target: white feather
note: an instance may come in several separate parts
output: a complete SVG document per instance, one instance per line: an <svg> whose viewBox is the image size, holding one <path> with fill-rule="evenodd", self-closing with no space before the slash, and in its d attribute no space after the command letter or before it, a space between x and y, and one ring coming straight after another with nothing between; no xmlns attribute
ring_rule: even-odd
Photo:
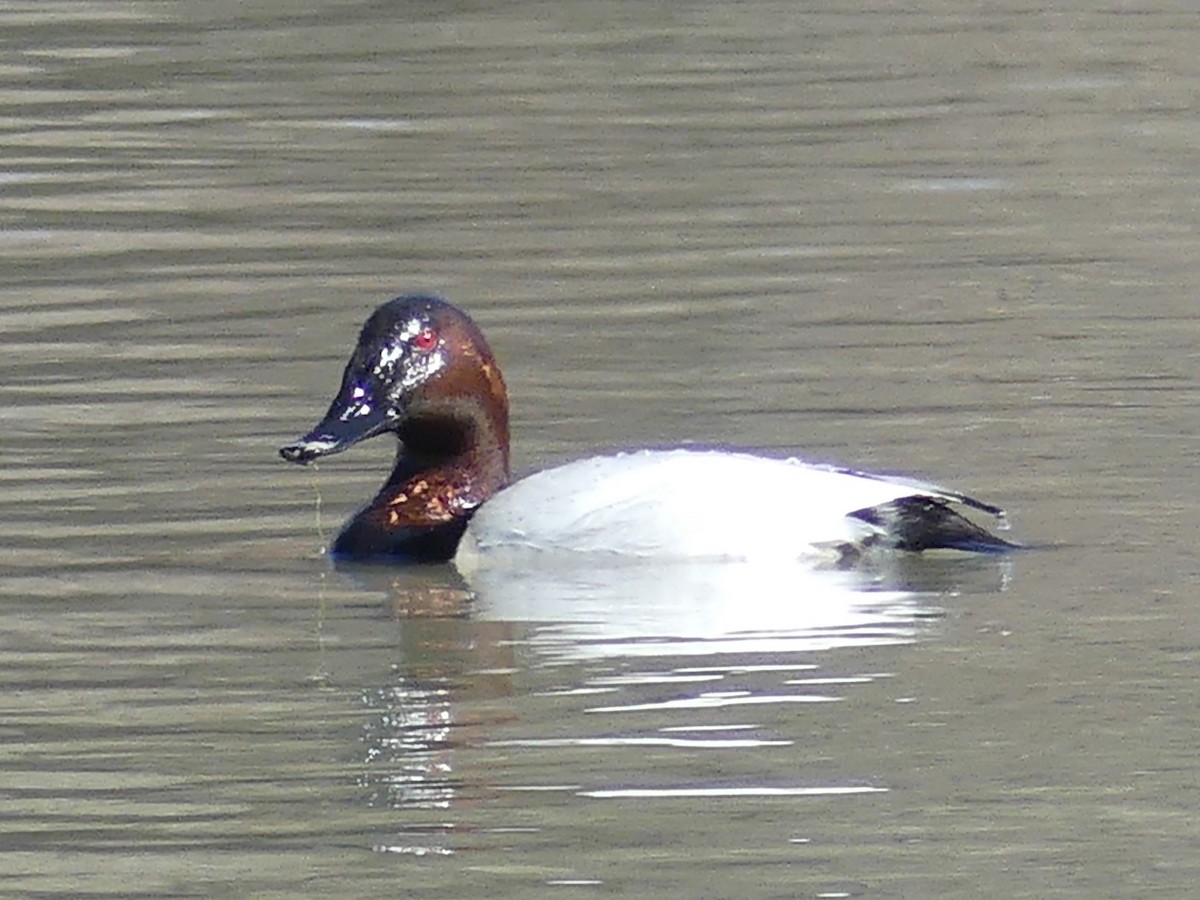
<svg viewBox="0 0 1200 900"><path fill-rule="evenodd" d="M799 462L717 451L672 450L639 452L590 458L536 473L504 489L481 507L470 524L459 551L460 566L473 567L480 557L518 554L525 551L599 554L648 559L795 560L837 558L838 548L855 544L880 529L848 514L905 497L925 495L953 502L970 502L961 496L929 485Z"/></svg>

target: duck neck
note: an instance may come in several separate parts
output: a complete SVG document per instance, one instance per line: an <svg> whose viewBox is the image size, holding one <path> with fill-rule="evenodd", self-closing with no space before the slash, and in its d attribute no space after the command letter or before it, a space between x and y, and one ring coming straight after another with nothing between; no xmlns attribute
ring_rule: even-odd
<svg viewBox="0 0 1200 900"><path fill-rule="evenodd" d="M509 482L509 452L506 414L491 418L478 409L469 415L450 407L409 416L398 432L400 443L393 472L373 500L349 522L332 547L335 555L350 558L397 557L420 561L438 561L452 558L464 529L475 509Z"/></svg>
<svg viewBox="0 0 1200 900"><path fill-rule="evenodd" d="M410 417L397 432L400 442L394 467L380 494L394 496L408 486L416 487L422 482L436 482L461 495L461 501L472 501L471 510L508 483L510 477L508 432L506 417L498 420L476 409L464 414L463 410L445 409Z"/></svg>

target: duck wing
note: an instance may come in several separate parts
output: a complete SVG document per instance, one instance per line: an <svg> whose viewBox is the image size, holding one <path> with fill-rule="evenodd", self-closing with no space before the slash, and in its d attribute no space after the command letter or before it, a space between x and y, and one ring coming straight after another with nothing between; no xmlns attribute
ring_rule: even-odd
<svg viewBox="0 0 1200 900"><path fill-rule="evenodd" d="M723 452L676 450L648 451L582 460L535 474L502 491L482 506L468 529L473 545L484 551L505 546L646 558L795 559L809 557L847 561L870 547L912 550L946 547L994 550L1010 546L954 511L952 505L968 506L996 516L1002 511L971 498L924 483L827 466Z"/></svg>

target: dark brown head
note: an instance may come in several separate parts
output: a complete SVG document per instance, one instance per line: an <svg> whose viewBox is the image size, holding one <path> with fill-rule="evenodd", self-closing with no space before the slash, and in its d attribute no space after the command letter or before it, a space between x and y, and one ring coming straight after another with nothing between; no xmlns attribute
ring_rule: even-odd
<svg viewBox="0 0 1200 900"><path fill-rule="evenodd" d="M506 473L509 446L507 392L499 369L483 334L464 312L437 297L406 295L383 304L367 320L343 375L341 387L321 422L305 436L279 450L284 459L301 464L342 451L363 440L388 431L396 432L410 452L421 456L444 457L460 454L476 442L497 443Z"/></svg>
<svg viewBox="0 0 1200 900"><path fill-rule="evenodd" d="M341 387L321 422L302 438L279 449L283 459L301 464L342 451L359 442L390 430L401 441L395 471L375 501L363 513L396 527L423 526L422 517L429 518L431 526L444 509L470 510L508 482L509 472L508 396L500 370L482 333L464 312L437 297L406 295L383 304L367 320L343 375ZM428 498L419 514L403 512L418 492ZM443 486L434 497L433 486Z"/></svg>

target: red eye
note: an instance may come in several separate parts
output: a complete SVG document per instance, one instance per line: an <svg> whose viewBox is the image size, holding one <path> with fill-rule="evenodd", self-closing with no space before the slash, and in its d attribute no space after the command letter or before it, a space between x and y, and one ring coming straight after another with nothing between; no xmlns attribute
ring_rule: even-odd
<svg viewBox="0 0 1200 900"><path fill-rule="evenodd" d="M436 347L439 339L437 332L431 328L427 327L418 332L411 340L413 347L420 351L425 352L429 351Z"/></svg>

